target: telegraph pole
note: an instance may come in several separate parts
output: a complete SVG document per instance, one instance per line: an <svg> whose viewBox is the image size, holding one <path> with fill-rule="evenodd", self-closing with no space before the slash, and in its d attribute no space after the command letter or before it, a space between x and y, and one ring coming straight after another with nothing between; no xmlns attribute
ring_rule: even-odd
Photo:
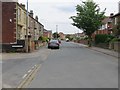
<svg viewBox="0 0 120 90"><path fill-rule="evenodd" d="M28 53L28 0L27 1L27 6L26 19L26 46L25 44L26 48L26 53Z"/></svg>
<svg viewBox="0 0 120 90"><path fill-rule="evenodd" d="M58 31L58 25L56 25L56 38L59 38L57 37Z"/></svg>

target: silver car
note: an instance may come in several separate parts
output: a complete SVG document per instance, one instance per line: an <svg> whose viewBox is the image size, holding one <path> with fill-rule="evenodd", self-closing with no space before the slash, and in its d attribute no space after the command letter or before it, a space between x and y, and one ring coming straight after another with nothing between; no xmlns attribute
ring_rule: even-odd
<svg viewBox="0 0 120 90"><path fill-rule="evenodd" d="M60 45L59 41L57 40L50 40L48 43L48 48L55 48L59 49Z"/></svg>

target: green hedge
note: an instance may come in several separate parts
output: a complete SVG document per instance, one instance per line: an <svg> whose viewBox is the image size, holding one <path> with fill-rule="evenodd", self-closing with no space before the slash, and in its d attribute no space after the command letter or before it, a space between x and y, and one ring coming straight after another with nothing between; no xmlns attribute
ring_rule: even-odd
<svg viewBox="0 0 120 90"><path fill-rule="evenodd" d="M45 37L40 36L38 40L44 42L45 42L49 39L46 37Z"/></svg>
<svg viewBox="0 0 120 90"><path fill-rule="evenodd" d="M115 36L104 34L99 34L95 36L95 44L104 43L109 43L114 37Z"/></svg>

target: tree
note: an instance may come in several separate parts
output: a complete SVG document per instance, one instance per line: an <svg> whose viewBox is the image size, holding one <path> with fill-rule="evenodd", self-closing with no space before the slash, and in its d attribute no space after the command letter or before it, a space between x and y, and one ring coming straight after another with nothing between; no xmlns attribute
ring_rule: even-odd
<svg viewBox="0 0 120 90"><path fill-rule="evenodd" d="M68 34L67 36L66 34L66 38L68 38L71 42L73 40L73 36L72 36Z"/></svg>
<svg viewBox="0 0 120 90"><path fill-rule="evenodd" d="M88 1L82 2L82 4L76 6L77 15L76 16L72 16L69 18L73 20L73 21L72 25L75 26L80 29L84 31L84 32L88 37L89 42L89 46L91 47L92 37L91 37L94 32L99 29L102 24L102 20L103 20L105 16L104 17L105 11L105 10L101 12L100 13L100 9L99 7L96 3L91 0L86 0Z"/></svg>
<svg viewBox="0 0 120 90"><path fill-rule="evenodd" d="M53 34L53 38L59 38L61 36L56 32L54 33Z"/></svg>

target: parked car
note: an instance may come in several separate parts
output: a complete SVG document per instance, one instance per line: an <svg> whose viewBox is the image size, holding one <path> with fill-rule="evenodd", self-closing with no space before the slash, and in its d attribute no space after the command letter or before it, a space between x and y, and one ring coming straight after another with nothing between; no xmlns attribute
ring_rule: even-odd
<svg viewBox="0 0 120 90"><path fill-rule="evenodd" d="M57 40L50 40L48 43L48 48L55 48L59 49L60 45L59 41Z"/></svg>

